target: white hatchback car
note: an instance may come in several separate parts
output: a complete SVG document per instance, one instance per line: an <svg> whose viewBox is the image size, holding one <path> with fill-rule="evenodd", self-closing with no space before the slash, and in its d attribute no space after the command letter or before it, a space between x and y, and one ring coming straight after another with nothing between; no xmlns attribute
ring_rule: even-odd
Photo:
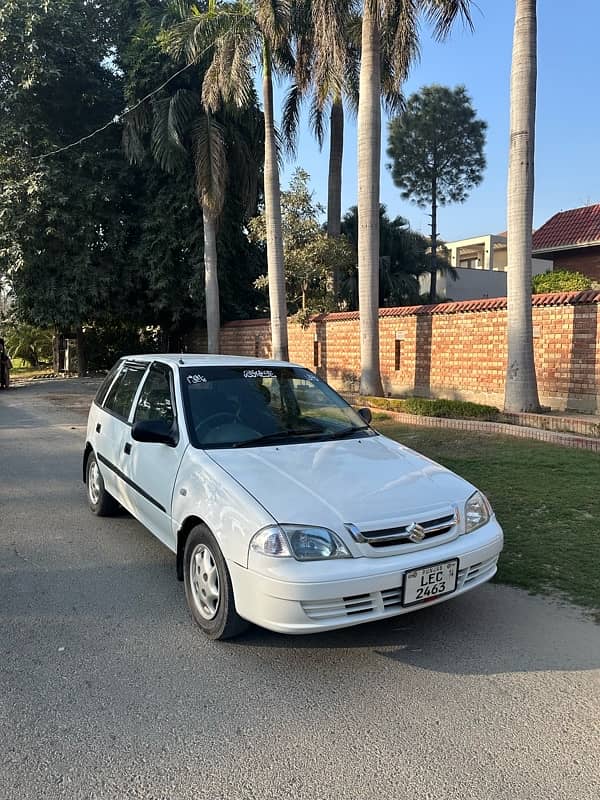
<svg viewBox="0 0 600 800"><path fill-rule="evenodd" d="M89 414L83 469L90 507L98 515L109 515L122 505L176 554L177 577L185 581L186 598L196 623L210 638L226 638L241 632L251 622L281 633L309 633L392 617L462 594L494 576L504 537L486 498L473 486L450 471L372 429L368 408L357 412L312 372L294 364L229 356L155 355L121 358L100 387Z"/></svg>

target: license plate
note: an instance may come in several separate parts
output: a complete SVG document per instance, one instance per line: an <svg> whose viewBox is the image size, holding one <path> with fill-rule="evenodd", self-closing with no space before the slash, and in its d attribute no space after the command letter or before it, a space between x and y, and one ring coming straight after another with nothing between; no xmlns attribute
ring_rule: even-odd
<svg viewBox="0 0 600 800"><path fill-rule="evenodd" d="M456 590L458 570L458 559L453 560L413 570L405 574L403 601L404 606L431 601Z"/></svg>

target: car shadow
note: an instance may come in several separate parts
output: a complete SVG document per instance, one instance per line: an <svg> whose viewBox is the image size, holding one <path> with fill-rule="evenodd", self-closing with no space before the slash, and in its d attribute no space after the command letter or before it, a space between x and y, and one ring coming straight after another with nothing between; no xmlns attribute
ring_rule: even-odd
<svg viewBox="0 0 600 800"><path fill-rule="evenodd" d="M307 650L313 657L340 650L351 651L368 649L385 661L435 672L460 675L488 675L509 672L592 670L600 668L600 628L580 610L554 600L529 595L524 591L501 585L491 584L434 607L380 621L322 633L297 636L289 636L254 628L235 642L238 646L289 651L292 658L304 658Z"/></svg>

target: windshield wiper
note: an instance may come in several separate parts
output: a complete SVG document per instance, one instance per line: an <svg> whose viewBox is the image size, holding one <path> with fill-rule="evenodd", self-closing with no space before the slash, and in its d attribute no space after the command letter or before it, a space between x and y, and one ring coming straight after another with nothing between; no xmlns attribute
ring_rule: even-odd
<svg viewBox="0 0 600 800"><path fill-rule="evenodd" d="M255 444L264 443L270 441L274 442L287 439L291 437L302 436L319 436L324 435L322 431L302 429L285 429L256 437L243 441L233 443L231 448L247 447Z"/></svg>
<svg viewBox="0 0 600 800"><path fill-rule="evenodd" d="M368 425L361 426L351 426L343 429L334 433L329 434L329 439L339 439L344 438L358 431L368 430L371 427Z"/></svg>

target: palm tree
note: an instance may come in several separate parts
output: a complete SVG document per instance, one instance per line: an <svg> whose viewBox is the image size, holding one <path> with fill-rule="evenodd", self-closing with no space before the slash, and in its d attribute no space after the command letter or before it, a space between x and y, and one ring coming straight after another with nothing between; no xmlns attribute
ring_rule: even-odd
<svg viewBox="0 0 600 800"><path fill-rule="evenodd" d="M418 54L418 29L419 15L423 12L432 24L437 37L442 38L448 33L456 17L460 15L470 24L469 0L364 0L362 21L358 119L358 199L359 221L358 244L361 366L360 392L367 395L381 395L383 391L379 363L378 278L379 270L379 198L381 131L381 65L383 59L388 66L388 79L399 88L405 79L410 66Z"/></svg>
<svg viewBox="0 0 600 800"><path fill-rule="evenodd" d="M204 248L204 268L207 335L207 352L219 353L220 309L218 275L217 236L218 222L224 205L230 172L236 175L236 189L248 207L255 204L257 192L257 177L260 169L255 150L261 138L258 128L257 113L253 114L253 106L242 115L236 108L215 115L202 107L198 92L190 88L180 88L170 95L165 91L154 98L150 116L142 106L139 112L128 116L124 139L125 151L132 162L139 162L144 156L143 135L150 133L150 148L154 158L161 168L170 173L187 168L191 157L193 165L196 193L202 213Z"/></svg>
<svg viewBox="0 0 600 800"><path fill-rule="evenodd" d="M411 230L408 221L400 216L389 219L385 205L381 204L379 212L379 307L385 307L417 304L421 302L419 277L430 273L429 239ZM355 260L352 268L348 270L341 287L341 296L349 311L358 308L358 278ZM358 244L358 209L354 205L345 213L341 227L342 233L349 242L356 255ZM439 258L438 265L440 272L453 280L457 280L457 271L445 260Z"/></svg>
<svg viewBox="0 0 600 800"><path fill-rule="evenodd" d="M508 358L505 391L505 410L513 412L539 411L539 402L534 360L531 297L531 279L534 170L534 151L537 65L536 38L536 0L516 0L516 6L511 76L510 139L507 206L508 284L508 316L507 320Z"/></svg>
<svg viewBox="0 0 600 800"><path fill-rule="evenodd" d="M168 51L176 55L184 54L190 64L199 62L208 51L212 55L202 83L202 102L208 113L215 112L223 103L243 108L250 104L254 90L254 68L258 64L262 70L263 112L264 116L264 195L267 226L267 258L273 357L282 360L288 360L287 312L283 255L277 137L274 121L273 92L273 70L278 69L289 73L293 68L293 60L288 42L291 14L290 0L242 0L220 3L210 0L207 11L201 13L194 7L184 21L172 29Z"/></svg>

